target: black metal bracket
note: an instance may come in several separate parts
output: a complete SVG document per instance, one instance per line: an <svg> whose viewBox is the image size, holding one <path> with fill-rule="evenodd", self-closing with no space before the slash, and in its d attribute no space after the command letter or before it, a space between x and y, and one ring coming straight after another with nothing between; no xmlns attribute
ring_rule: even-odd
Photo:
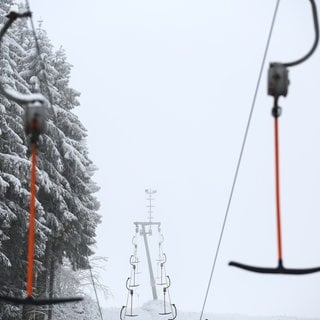
<svg viewBox="0 0 320 320"><path fill-rule="evenodd" d="M83 300L83 297L74 297L62 298L42 299L36 299L32 297L21 298L17 298L6 296L0 296L0 300L10 303L18 305L35 305L33 306L50 305L61 304L65 303L78 302Z"/></svg>

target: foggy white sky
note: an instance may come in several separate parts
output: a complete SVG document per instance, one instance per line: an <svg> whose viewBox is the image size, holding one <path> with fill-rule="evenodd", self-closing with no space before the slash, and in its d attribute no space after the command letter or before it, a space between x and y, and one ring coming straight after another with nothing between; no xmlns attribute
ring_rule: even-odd
<svg viewBox="0 0 320 320"><path fill-rule="evenodd" d="M125 280L129 275L128 259L132 250L131 238L134 232L133 221L144 219L147 214L144 190L149 187L157 189L155 218L163 223L164 246L168 259L167 270L172 280L171 297L179 309L200 312L244 131L275 3L269 0L227 0L221 1L199 0L129 0L55 1L29 0L37 21L41 17L44 26L57 49L61 44L66 50L69 62L74 65L71 82L73 87L81 92L81 105L76 112L88 130L88 144L91 158L99 168L94 178L102 188L98 194L103 219L98 231L97 254L110 257L103 279L113 292L113 298L101 302L103 306L122 306L126 298ZM254 274L228 267L228 261L233 260L264 266L276 266L275 216L273 170L273 123L270 114L272 99L266 95L266 74L264 74L224 238L206 309L213 312L270 315L320 316L319 302L320 274L305 276L271 276ZM320 50L308 62L290 70L291 83L288 97L279 101L284 110L280 122L281 148L281 173L284 256L285 265L289 267L308 267L320 265L320 197L319 107L320 95ZM309 0L282 0L267 61L286 61L301 57L310 47L314 37ZM150 299L151 294L147 279L141 288L140 304ZM145 278L148 269L142 265Z"/></svg>

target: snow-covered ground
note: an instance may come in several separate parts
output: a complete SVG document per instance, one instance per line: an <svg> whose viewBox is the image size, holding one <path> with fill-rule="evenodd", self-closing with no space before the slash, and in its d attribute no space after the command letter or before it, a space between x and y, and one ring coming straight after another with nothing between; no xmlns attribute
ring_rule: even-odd
<svg viewBox="0 0 320 320"><path fill-rule="evenodd" d="M135 309L133 313L139 315L135 317L125 317L125 320L167 320L171 318L171 316L162 316L158 314L163 310L163 301L157 300L159 301L151 301L145 304L140 308ZM208 313L203 315L203 319L214 320L301 320L303 319L298 317L276 316L271 317L259 316L251 316L232 314L216 314ZM105 320L120 320L120 308L109 308L103 310L103 315ZM184 312L178 309L177 320L199 320L200 316L200 312ZM320 318L306 318L302 320L320 320Z"/></svg>

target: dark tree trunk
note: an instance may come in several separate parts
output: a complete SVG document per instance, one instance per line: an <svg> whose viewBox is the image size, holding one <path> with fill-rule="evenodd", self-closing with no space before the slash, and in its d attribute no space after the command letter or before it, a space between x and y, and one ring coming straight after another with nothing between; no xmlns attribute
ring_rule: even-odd
<svg viewBox="0 0 320 320"><path fill-rule="evenodd" d="M33 319L34 311L35 311L33 306L31 306L25 305L24 307L23 305L22 312L22 320L31 320Z"/></svg>
<svg viewBox="0 0 320 320"><path fill-rule="evenodd" d="M49 280L49 297L50 299L54 297L54 288L55 276L56 260L53 254L52 253L50 261ZM53 320L53 307L50 307L48 313L48 320Z"/></svg>

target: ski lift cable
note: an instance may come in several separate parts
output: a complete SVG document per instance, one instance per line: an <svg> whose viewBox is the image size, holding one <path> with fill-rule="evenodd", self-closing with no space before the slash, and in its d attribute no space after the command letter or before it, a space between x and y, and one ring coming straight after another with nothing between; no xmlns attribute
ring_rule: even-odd
<svg viewBox="0 0 320 320"><path fill-rule="evenodd" d="M94 279L91 265L88 257L87 256L88 263L90 274L91 279L93 288L94 290L95 295L98 308L101 319L101 320L105 320L103 318L102 311L98 296L95 283Z"/></svg>
<svg viewBox="0 0 320 320"><path fill-rule="evenodd" d="M168 296L168 300L169 302L172 315L174 315L174 313L172 303L169 289L167 289Z"/></svg>
<svg viewBox="0 0 320 320"><path fill-rule="evenodd" d="M267 40L261 64L256 85L252 101L248 119L240 152L236 166L231 189L229 196L225 213L219 238L217 247L215 253L214 259L207 287L201 312L200 316L200 320L202 320L203 315L207 300L212 281L213 276L215 269L216 264L219 253L222 240L229 212L230 207L234 192L240 167L249 130L255 106L259 88L266 59L270 44L273 31L278 10L280 2L280 0L277 0L276 3Z"/></svg>
<svg viewBox="0 0 320 320"><path fill-rule="evenodd" d="M299 59L295 61L288 63L287 63L282 64L286 67L292 67L302 63L305 61L313 54L317 47L319 39L319 26L317 12L316 5L314 0L309 0L312 8L312 12L314 25L315 35L315 39L312 47L306 55Z"/></svg>

